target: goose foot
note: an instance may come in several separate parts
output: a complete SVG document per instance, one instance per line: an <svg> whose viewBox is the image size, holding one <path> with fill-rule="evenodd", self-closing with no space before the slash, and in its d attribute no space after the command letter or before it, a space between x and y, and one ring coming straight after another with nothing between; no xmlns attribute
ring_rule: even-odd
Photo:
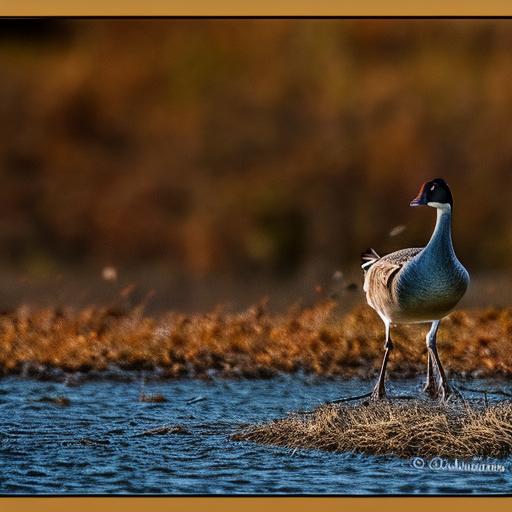
<svg viewBox="0 0 512 512"><path fill-rule="evenodd" d="M438 372L436 372L436 368L435 364L432 359L430 352L427 357L427 372L425 385L423 386L422 391L428 395L432 399L436 398L437 393L438 383L439 379Z"/></svg>
<svg viewBox="0 0 512 512"><path fill-rule="evenodd" d="M385 388L385 382L386 370L389 357L390 353L393 349L393 343L389 335L389 326L390 325L386 324L386 334L385 351L380 372L378 380L370 396L370 401L375 401L380 400L387 399Z"/></svg>
<svg viewBox="0 0 512 512"><path fill-rule="evenodd" d="M439 400L441 402L445 402L452 398L459 398L461 397L460 393L446 382L440 382L437 386L433 385L429 386L425 386L424 391L429 395L431 399L435 400Z"/></svg>
<svg viewBox="0 0 512 512"><path fill-rule="evenodd" d="M372 392L369 399L370 401L374 401L387 400L388 398L383 383L379 382L375 387Z"/></svg>
<svg viewBox="0 0 512 512"><path fill-rule="evenodd" d="M462 394L452 385L447 384L446 382L441 385L440 384L441 394L441 399L442 401L446 401L452 398L460 399L464 399L463 398Z"/></svg>
<svg viewBox="0 0 512 512"><path fill-rule="evenodd" d="M422 391L425 393L431 398L433 399L437 398L438 394L438 388L436 387L436 383L431 379L427 381L427 383L423 386Z"/></svg>
<svg viewBox="0 0 512 512"><path fill-rule="evenodd" d="M461 397L460 393L454 389L449 385L436 348L435 339L435 334L439 322L433 324L434 333L431 337L431 331L427 336L428 358L427 379L426 390L430 395L432 399L437 399L442 402L446 402L450 396Z"/></svg>
<svg viewBox="0 0 512 512"><path fill-rule="evenodd" d="M440 378L438 373L434 371L435 366L431 366L429 360L429 366L427 374L427 380L423 388L423 393L427 394L430 398L434 399L438 398L441 389Z"/></svg>

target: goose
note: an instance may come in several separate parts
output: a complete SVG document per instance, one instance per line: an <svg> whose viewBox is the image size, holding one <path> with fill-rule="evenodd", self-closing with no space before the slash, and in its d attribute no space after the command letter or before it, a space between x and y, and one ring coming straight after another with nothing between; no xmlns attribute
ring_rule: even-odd
<svg viewBox="0 0 512 512"><path fill-rule="evenodd" d="M453 198L447 183L440 177L422 184L418 194L409 205L414 207L424 205L437 209L437 219L432 236L424 248L409 248L400 250L381 257L373 249L369 249L361 255L364 278L364 290L367 302L379 315L385 325L385 350L378 380L371 394L371 400L386 398L385 383L386 368L393 345L390 333L391 325L403 323L430 323L430 329L426 337L428 358L426 383L423 389L433 398L447 399L453 392L447 381L436 347L436 337L441 319L451 312L466 292L470 280L468 272L457 258L452 244L451 229Z"/></svg>

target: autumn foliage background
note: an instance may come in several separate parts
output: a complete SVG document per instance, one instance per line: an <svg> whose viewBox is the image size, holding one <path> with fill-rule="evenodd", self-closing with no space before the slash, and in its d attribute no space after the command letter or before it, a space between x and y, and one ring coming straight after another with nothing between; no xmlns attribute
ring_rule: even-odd
<svg viewBox="0 0 512 512"><path fill-rule="evenodd" d="M363 304L358 254L371 245L381 252L425 244L435 219L431 208L408 209L422 181L441 175L451 184L455 198L454 237L457 253L472 274L472 284L462 308L443 323L440 334L442 350L450 362L448 371L463 377L511 376L512 370L509 342L511 334L512 220L510 209L512 178L512 20L92 20L1 20L0 30L0 372L60 379L74 372L152 370L166 377L270 377L281 372L303 372L317 375L370 377L378 368L382 350L382 325L375 313ZM418 327L399 327L395 336L399 348L390 366L394 376L414 376L424 371L425 347Z"/></svg>
<svg viewBox="0 0 512 512"><path fill-rule="evenodd" d="M458 255L475 276L490 276L498 286L509 280L512 267L512 217L510 209L512 178L512 21L502 20L3 20L0 25L0 254L3 279L2 308L40 298L43 303L98 301L102 267L115 266L125 286L134 280L156 290L161 306L209 307L227 298L255 300L265 294L287 293L286 303L310 292L319 283L323 288L337 269L347 276L357 268L360 251L371 245L384 252L425 243L433 224L432 211L407 208L422 181L439 175L447 179L456 194L454 236Z"/></svg>

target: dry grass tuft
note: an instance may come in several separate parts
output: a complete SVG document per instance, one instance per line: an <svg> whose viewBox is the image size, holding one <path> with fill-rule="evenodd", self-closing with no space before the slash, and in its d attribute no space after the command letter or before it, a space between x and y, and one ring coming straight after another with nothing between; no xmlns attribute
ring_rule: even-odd
<svg viewBox="0 0 512 512"><path fill-rule="evenodd" d="M46 396L36 400L34 401L38 402L42 402L61 406L66 407L70 405L71 403L70 399L66 397L62 396L56 397L48 397Z"/></svg>
<svg viewBox="0 0 512 512"><path fill-rule="evenodd" d="M503 401L486 407L465 402L456 402L447 405L418 400L405 402L397 400L353 405L324 405L309 414L294 413L285 418L259 425L249 426L233 436L234 440L255 442L267 445L275 445L298 449L318 449L339 452L354 452L377 455L465 458L477 456L498 458L512 454L512 401Z"/></svg>
<svg viewBox="0 0 512 512"><path fill-rule="evenodd" d="M163 403L168 401L166 397L161 394L149 394L141 393L139 396L139 401L141 402L154 403Z"/></svg>
<svg viewBox="0 0 512 512"><path fill-rule="evenodd" d="M191 433L187 428L182 425L166 425L150 429L138 434L139 436L158 435L176 434L183 435L190 435Z"/></svg>

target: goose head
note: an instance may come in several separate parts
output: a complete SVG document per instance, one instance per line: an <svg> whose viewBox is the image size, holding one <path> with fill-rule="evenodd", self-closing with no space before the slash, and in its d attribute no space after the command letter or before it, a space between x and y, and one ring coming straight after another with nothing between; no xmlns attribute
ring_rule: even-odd
<svg viewBox="0 0 512 512"><path fill-rule="evenodd" d="M437 178L433 180L423 183L416 197L411 201L410 206L417 206L424 205L443 210L448 210L452 208L453 204L453 200L452 195L447 183L442 178Z"/></svg>

